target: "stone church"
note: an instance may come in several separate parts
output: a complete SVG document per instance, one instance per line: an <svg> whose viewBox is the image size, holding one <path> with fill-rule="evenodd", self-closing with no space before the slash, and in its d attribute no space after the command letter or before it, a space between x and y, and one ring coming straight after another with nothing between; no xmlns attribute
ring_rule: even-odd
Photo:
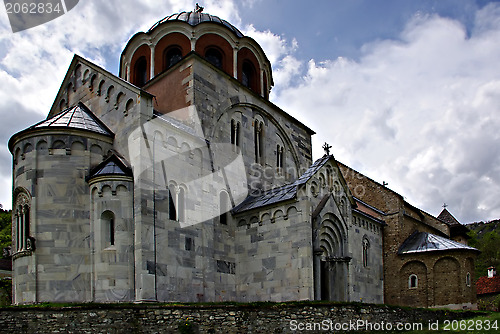
<svg viewBox="0 0 500 334"><path fill-rule="evenodd" d="M273 81L271 65L260 45L228 22L198 9L165 17L147 31L134 34L121 53L119 76L75 55L46 119L12 136L8 144L13 156L13 296L15 304L47 302L236 301L240 302L310 300L355 301L422 306L454 305L473 306L475 293L470 283L476 250L466 245L465 231L447 217L436 218L406 203L403 197L335 160L325 143L325 156L313 161L310 139L315 132L268 100ZM457 282L446 284L450 273Z"/></svg>

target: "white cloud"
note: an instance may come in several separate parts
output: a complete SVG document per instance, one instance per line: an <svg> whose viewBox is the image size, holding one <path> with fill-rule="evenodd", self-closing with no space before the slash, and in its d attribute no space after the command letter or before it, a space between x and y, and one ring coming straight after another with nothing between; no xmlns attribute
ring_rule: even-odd
<svg viewBox="0 0 500 334"><path fill-rule="evenodd" d="M363 55L358 62L342 58L320 63L310 60L307 72L298 85L280 91L276 102L318 132L313 143L316 158L321 155L321 142L326 141L333 145L333 152L337 158L380 182L389 181L389 187L399 192L412 203L434 214L438 214L444 201L462 222L497 218L500 214L500 137L497 133L500 126L498 107L500 103L500 67L496 66L500 55L500 6L490 5L477 12L475 26L469 34L459 22L438 16L416 16L408 24L398 40L377 40L363 47Z"/></svg>
<svg viewBox="0 0 500 334"><path fill-rule="evenodd" d="M148 30L153 24L164 16L177 12L193 10L196 1L174 0L149 0L145 1L115 0L105 1L87 0L81 2L68 13L52 21L34 28L13 34L8 23L7 15L3 13L0 23L0 80L1 84L0 97L0 116L10 121L2 123L3 133L3 140L0 144L0 181L10 183L10 174L11 158L7 148L7 140L14 133L46 117L73 56L76 53L116 73L120 54L126 42L135 32ZM240 20L232 0L212 0L205 3L215 12L220 12L223 17L236 20ZM11 206L10 190L0 193L0 202L6 209Z"/></svg>
<svg viewBox="0 0 500 334"><path fill-rule="evenodd" d="M500 54L500 5L489 5L476 13L475 25L468 31L457 21L436 16L419 15L411 20L397 40L377 40L364 46L359 61L342 58L321 62L313 60L306 62L300 61L295 54L298 48L297 41L268 31L258 31L251 25L241 29L240 9L234 0L207 0L201 4L207 12L227 20L260 43L273 66L275 86L272 97L279 106L304 122L318 133L313 140L316 158L321 155L321 143L327 141L333 145L333 152L337 158L380 182L388 181L390 187L405 196L411 203L437 214L443 201L450 205L449 209L463 222L500 217L500 179L499 142L500 68L497 64ZM23 32L12 34L5 14L0 21L0 115L9 122L2 122L4 139L0 147L0 181L9 185L11 162L5 143L9 136L46 116L73 55L77 53L116 73L119 55L127 40L137 31L145 31L162 17L176 12L193 10L196 1L183 0L107 1L86 0L81 2L67 14L48 23ZM10 190L0 194L0 204L10 207ZM243 6L249 8L259 0L243 0Z"/></svg>

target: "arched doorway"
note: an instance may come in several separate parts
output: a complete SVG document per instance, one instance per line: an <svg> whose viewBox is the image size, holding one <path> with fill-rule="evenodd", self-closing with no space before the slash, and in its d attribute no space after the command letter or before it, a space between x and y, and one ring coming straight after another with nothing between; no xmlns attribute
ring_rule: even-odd
<svg viewBox="0 0 500 334"><path fill-rule="evenodd" d="M315 299L319 300L340 301L348 301L347 286L348 265L351 258L345 256L345 249L346 233L339 220L335 219L326 219L322 221L319 227L315 244L314 260L315 264Z"/></svg>

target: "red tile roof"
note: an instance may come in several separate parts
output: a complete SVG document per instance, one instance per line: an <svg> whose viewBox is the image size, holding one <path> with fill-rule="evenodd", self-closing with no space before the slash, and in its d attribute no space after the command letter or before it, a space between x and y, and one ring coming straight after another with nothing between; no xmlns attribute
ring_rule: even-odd
<svg viewBox="0 0 500 334"><path fill-rule="evenodd" d="M479 279L476 283L476 287L477 293L478 295L485 294L496 293L500 293L500 276L495 276L491 278L486 277L488 276L484 276L479 278Z"/></svg>

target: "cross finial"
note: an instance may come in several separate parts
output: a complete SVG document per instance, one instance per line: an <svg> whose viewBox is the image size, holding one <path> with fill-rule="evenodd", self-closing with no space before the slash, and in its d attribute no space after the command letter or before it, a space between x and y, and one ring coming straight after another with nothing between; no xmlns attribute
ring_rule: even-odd
<svg viewBox="0 0 500 334"><path fill-rule="evenodd" d="M388 184L388 182L384 181L383 180L383 185L385 188Z"/></svg>
<svg viewBox="0 0 500 334"><path fill-rule="evenodd" d="M196 5L195 12L197 13L201 13L204 9L204 7L198 5L200 4L196 3Z"/></svg>
<svg viewBox="0 0 500 334"><path fill-rule="evenodd" d="M324 150L326 155L330 155L330 150L332 147L332 146L325 142L323 146L322 147Z"/></svg>
<svg viewBox="0 0 500 334"><path fill-rule="evenodd" d="M445 202L442 207L443 207L445 210L447 206L448 206Z"/></svg>

